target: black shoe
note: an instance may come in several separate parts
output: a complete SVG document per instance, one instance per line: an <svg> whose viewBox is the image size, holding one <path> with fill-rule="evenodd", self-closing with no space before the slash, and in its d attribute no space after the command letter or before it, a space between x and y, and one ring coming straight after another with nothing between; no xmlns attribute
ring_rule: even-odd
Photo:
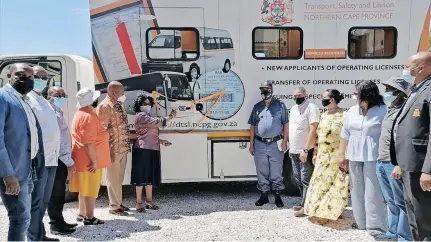
<svg viewBox="0 0 431 242"><path fill-rule="evenodd" d="M284 205L284 204L280 195L280 193L281 192L277 191L275 193L275 201L276 207L280 208L285 206Z"/></svg>
<svg viewBox="0 0 431 242"><path fill-rule="evenodd" d="M61 227L53 226L51 226L51 230L50 228L52 234L57 235L68 235L73 233L77 230L74 228L69 228L65 226ZM53 240L56 241L58 240Z"/></svg>
<svg viewBox="0 0 431 242"><path fill-rule="evenodd" d="M63 226L64 224L64 227L69 228L74 228L78 226L79 225L75 223L71 224L64 222Z"/></svg>
<svg viewBox="0 0 431 242"><path fill-rule="evenodd" d="M51 238L44 236L42 240L43 241L60 241L60 240L55 238Z"/></svg>
<svg viewBox="0 0 431 242"><path fill-rule="evenodd" d="M260 197L256 202L255 205L258 206L263 206L265 204L269 203L269 201L267 193L262 193Z"/></svg>

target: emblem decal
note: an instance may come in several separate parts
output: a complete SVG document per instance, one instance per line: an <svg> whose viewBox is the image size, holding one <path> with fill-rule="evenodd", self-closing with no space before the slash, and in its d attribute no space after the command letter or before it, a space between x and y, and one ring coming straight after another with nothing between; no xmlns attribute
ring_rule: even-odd
<svg viewBox="0 0 431 242"><path fill-rule="evenodd" d="M420 117L421 114L419 109L415 109L413 115L413 117Z"/></svg>
<svg viewBox="0 0 431 242"><path fill-rule="evenodd" d="M262 21L270 24L276 26L281 26L287 23L291 23L293 20L292 15L293 17L293 0L263 0L263 3L261 9Z"/></svg>

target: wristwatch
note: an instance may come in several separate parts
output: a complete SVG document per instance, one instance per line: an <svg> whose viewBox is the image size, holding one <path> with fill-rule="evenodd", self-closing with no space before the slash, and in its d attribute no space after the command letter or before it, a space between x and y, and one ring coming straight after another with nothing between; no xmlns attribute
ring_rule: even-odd
<svg viewBox="0 0 431 242"><path fill-rule="evenodd" d="M307 149L302 150L305 152L303 153L308 153L309 150Z"/></svg>

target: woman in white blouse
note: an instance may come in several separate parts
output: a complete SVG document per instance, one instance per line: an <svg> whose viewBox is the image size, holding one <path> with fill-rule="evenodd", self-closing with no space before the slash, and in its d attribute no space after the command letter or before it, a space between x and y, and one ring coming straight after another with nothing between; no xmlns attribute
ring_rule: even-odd
<svg viewBox="0 0 431 242"><path fill-rule="evenodd" d="M362 81L356 85L356 90L353 97L358 100L358 104L350 108L346 116L342 130L340 146L340 159L339 164L342 171L350 173L351 179L351 195L353 212L356 223L352 226L361 230L368 230L373 235L387 231L387 212L383 197L380 189L376 172L376 165L378 157L379 140L381 131L381 127L387 108L384 103L383 98L379 92L378 86L373 81Z"/></svg>

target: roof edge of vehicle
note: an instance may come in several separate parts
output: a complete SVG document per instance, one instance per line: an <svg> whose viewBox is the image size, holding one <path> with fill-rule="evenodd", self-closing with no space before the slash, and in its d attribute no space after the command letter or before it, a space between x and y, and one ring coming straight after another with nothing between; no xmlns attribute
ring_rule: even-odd
<svg viewBox="0 0 431 242"><path fill-rule="evenodd" d="M76 61L83 62L92 62L92 60L90 60L84 57L77 55L72 54L56 53L45 53L41 54L6 54L0 55L0 60L2 59L20 57L39 57L43 56L50 57L63 57L70 58Z"/></svg>

